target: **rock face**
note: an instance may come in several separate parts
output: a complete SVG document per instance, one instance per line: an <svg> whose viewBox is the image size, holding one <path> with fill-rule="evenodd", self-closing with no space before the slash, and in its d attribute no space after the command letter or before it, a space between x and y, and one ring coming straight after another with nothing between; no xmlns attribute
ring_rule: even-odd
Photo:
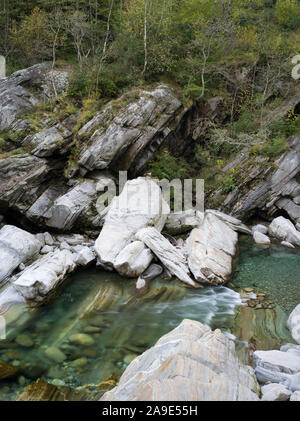
<svg viewBox="0 0 300 421"><path fill-rule="evenodd" d="M257 167L253 168L240 186L228 195L224 202L224 210L240 218L244 218L258 210L264 213L268 218L272 218L277 212L284 210L295 224L300 222L300 201L299 203L300 189L299 181L300 163L299 151L300 149L300 136L291 136L288 140L290 150L283 154L278 163L278 168L275 172L271 166L266 169L263 165L261 168L258 161ZM245 158L247 162L247 155Z"/></svg>
<svg viewBox="0 0 300 421"><path fill-rule="evenodd" d="M289 220L281 216L282 217L275 218L272 222L269 227L269 234L274 237L281 241L286 241L292 244L296 245L300 247L300 232L296 230L296 229L292 222Z"/></svg>
<svg viewBox="0 0 300 421"><path fill-rule="evenodd" d="M170 272L171 274L175 276L180 280L192 286L196 286L195 282L191 278L189 274L189 269L186 260L185 256L177 249L156 229L152 227L153 228L145 228L138 231L136 235L136 238L146 244L146 245L158 258Z"/></svg>
<svg viewBox="0 0 300 421"><path fill-rule="evenodd" d="M21 264L31 259L38 254L42 246L42 245L35 236L19 228L9 225L5 225L0 231L0 284L4 280Z"/></svg>
<svg viewBox="0 0 300 421"><path fill-rule="evenodd" d="M28 146L32 149L31 152L34 155L40 157L48 157L52 155L57 152L62 153L65 151L65 147L67 146L71 139L72 133L67 129L62 126L58 125L55 127L51 127L33 135L26 136L22 143L24 146Z"/></svg>
<svg viewBox="0 0 300 421"><path fill-rule="evenodd" d="M122 192L119 196L114 198L111 203L101 232L95 244L95 250L102 264L113 267L116 259L122 250L131 242L135 239L135 235L139 229L149 226L155 227L161 232L170 211L169 207L163 198L160 188L155 182L148 178L139 177L126 183Z"/></svg>
<svg viewBox="0 0 300 421"><path fill-rule="evenodd" d="M49 293L54 291L68 273L74 270L76 266L74 256L69 250L57 250L42 257L35 262L18 275L11 280L13 286L20 295L28 302L39 303L45 301Z"/></svg>
<svg viewBox="0 0 300 421"><path fill-rule="evenodd" d="M117 104L111 103L80 130L79 135L83 137L89 137L87 144L83 146L79 158L79 164L89 170L107 168L111 166L114 170L130 170L131 174L138 174L151 157L156 149L165 139L172 130L168 127L173 125L183 106L176 96L175 91L164 85L156 87L153 91L142 91L137 94L137 98L126 105L126 98L121 98Z"/></svg>
<svg viewBox="0 0 300 421"><path fill-rule="evenodd" d="M188 257L188 265L195 278L199 282L214 285L218 285L223 284L228 281L232 271L232 258L235 254L238 237L237 233L225 222L220 219L214 214L206 211L203 223L192 231L186 242Z"/></svg>
<svg viewBox="0 0 300 421"><path fill-rule="evenodd" d="M300 305L299 303L290 315L289 318L287 322L287 326L289 329L293 337L298 344L300 344Z"/></svg>
<svg viewBox="0 0 300 421"><path fill-rule="evenodd" d="M30 206L39 196L42 183L46 181L50 168L50 167L45 160L26 154L21 155L16 155L8 158L0 159L0 209L7 210L7 208L16 209L21 212L25 212Z"/></svg>
<svg viewBox="0 0 300 421"><path fill-rule="evenodd" d="M123 374L117 387L104 394L101 400L106 401L211 401L259 401L257 394L259 390L252 367L241 365L236 355L234 343L218 330L213 331L207 326L193 320L184 320L179 326L159 340L154 347L148 350L132 362Z"/></svg>

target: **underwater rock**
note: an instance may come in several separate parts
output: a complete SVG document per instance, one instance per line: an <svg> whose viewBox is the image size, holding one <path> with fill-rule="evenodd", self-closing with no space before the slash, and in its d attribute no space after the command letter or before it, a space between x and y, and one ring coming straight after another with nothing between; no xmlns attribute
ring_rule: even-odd
<svg viewBox="0 0 300 421"><path fill-rule="evenodd" d="M232 258L235 254L238 237L237 233L225 222L211 212L205 212L204 222L192 231L186 242L188 257L188 265L195 278L199 282L211 285L222 285L228 281L232 271Z"/></svg>
<svg viewBox="0 0 300 421"><path fill-rule="evenodd" d="M265 227L267 226L260 224L258 224L252 227L252 233L253 235L255 231L257 231L261 233L266 235L268 232L268 227Z"/></svg>
<svg viewBox="0 0 300 421"><path fill-rule="evenodd" d="M139 230L136 235L137 239L144 242L149 248L172 274L177 277L181 281L193 286L196 286L195 282L194 282L189 275L189 268L188 268L185 256L168 241L157 229L149 227Z"/></svg>
<svg viewBox="0 0 300 421"><path fill-rule="evenodd" d="M91 346L95 344L95 342L93 338L90 335L82 333L76 333L78 334L71 335L69 339L71 343L83 346Z"/></svg>
<svg viewBox="0 0 300 421"><path fill-rule="evenodd" d="M135 278L141 275L148 267L153 259L153 255L149 249L145 246L143 242L139 241L134 241L129 244L120 252L115 261L114 266L120 275L126 277Z"/></svg>
<svg viewBox="0 0 300 421"><path fill-rule="evenodd" d="M292 335L295 341L299 344L300 344L300 302L291 313L287 322L287 326L291 332Z"/></svg>
<svg viewBox="0 0 300 421"><path fill-rule="evenodd" d="M49 347L45 350L45 354L48 359L57 363L61 363L67 359L66 355L59 349L59 348L51 346L53 347Z"/></svg>
<svg viewBox="0 0 300 421"><path fill-rule="evenodd" d="M259 388L252 368L241 364L235 354L235 343L229 339L218 329L213 331L207 326L193 320L184 320L179 326L159 339L155 346L151 348L132 361L122 376L117 387L106 393L100 400L105 401L215 401L230 401L235 400L258 401Z"/></svg>
<svg viewBox="0 0 300 421"><path fill-rule="evenodd" d="M24 347L28 347L28 348L33 346L34 344L33 340L32 339L29 335L23 334L21 334L17 336L15 340L17 344Z"/></svg>
<svg viewBox="0 0 300 421"><path fill-rule="evenodd" d="M111 203L101 232L95 243L95 250L102 264L113 267L116 259L120 252L133 240L136 233L139 229L149 226L155 226L159 232L161 231L165 223L166 218L170 211L169 207L163 198L160 187L153 181L150 178L140 177L126 183L123 190L119 196L114 198Z"/></svg>
<svg viewBox="0 0 300 421"><path fill-rule="evenodd" d="M18 367L11 365L2 360L0 360L0 380L1 380L13 377L18 373L19 369Z"/></svg>

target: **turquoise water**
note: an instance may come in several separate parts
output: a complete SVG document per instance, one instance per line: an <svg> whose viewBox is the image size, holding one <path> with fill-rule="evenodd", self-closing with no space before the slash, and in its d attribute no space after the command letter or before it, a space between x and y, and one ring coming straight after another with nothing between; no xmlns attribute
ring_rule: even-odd
<svg viewBox="0 0 300 421"><path fill-rule="evenodd" d="M233 278L232 282L237 286L241 288L253 287L255 289L267 294L267 297L277 304L288 314L291 312L300 301L300 252L299 248L291 249L273 243L270 247L263 247L253 244L252 238L246 238L239 242L239 258L237 267L233 274Z"/></svg>
<svg viewBox="0 0 300 421"><path fill-rule="evenodd" d="M239 332L236 325L236 317L242 307L239 294L232 289L225 287L208 287L201 289L191 289L176 280L169 281L162 279L152 281L149 290L141 295L136 294L135 281L122 278L116 274L104 272L94 267L86 270L77 272L70 277L58 296L49 304L39 309L29 310L20 305L12 307L6 315L8 336L6 341L0 341L0 359L19 368L19 372L16 378L9 381L0 381L0 400L12 400L23 387L38 379L75 388L87 384L97 384L108 379L118 379L131 360L153 345L161 336L174 328L185 318L193 319L230 333L234 326L234 333ZM243 239L240 243L239 262L234 271L232 282L238 288L251 288L263 292L280 307L280 324L284 325L288 314L300 300L299 284L300 280L300 253L280 246L273 246L267 249L254 246L251 239ZM286 334L284 330L277 329L280 336L286 342ZM258 310L259 316L271 310ZM276 321L268 316L267 319L276 325ZM266 335L264 326L260 327L263 335ZM259 324L265 324L261 316ZM245 321L238 319L241 325ZM275 319L279 313L275 312Z"/></svg>

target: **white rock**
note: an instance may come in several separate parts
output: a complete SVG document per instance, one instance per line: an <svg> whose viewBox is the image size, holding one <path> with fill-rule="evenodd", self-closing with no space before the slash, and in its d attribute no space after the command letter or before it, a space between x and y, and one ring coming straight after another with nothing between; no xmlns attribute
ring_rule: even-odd
<svg viewBox="0 0 300 421"><path fill-rule="evenodd" d="M24 263L37 255L41 249L42 245L35 236L23 230L11 225L5 225L0 231L0 283L6 278L22 263Z"/></svg>
<svg viewBox="0 0 300 421"><path fill-rule="evenodd" d="M289 400L290 395L291 396L292 392L287 389L284 385L273 383L266 385L261 388L262 396L262 401L285 401Z"/></svg>
<svg viewBox="0 0 300 421"><path fill-rule="evenodd" d="M275 371L290 374L294 374L300 372L300 358L294 355L289 353L276 350L272 350L268 351L254 351L254 363L255 367L261 367Z"/></svg>
<svg viewBox="0 0 300 421"><path fill-rule="evenodd" d="M50 233L46 232L44 234L45 244L51 246L55 243L54 242L53 238Z"/></svg>
<svg viewBox="0 0 300 421"><path fill-rule="evenodd" d="M67 242L63 241L60 245L60 249L63 250L71 250L71 248L69 244Z"/></svg>
<svg viewBox="0 0 300 421"><path fill-rule="evenodd" d="M235 354L235 344L219 330L212 331L209 327L196 321L184 320L179 326L161 338L154 346L132 361L123 374L117 386L103 395L100 401L220 401L258 401L259 388L252 368L241 363Z"/></svg>
<svg viewBox="0 0 300 421"><path fill-rule="evenodd" d="M296 229L292 222L284 217L280 216L280 217L274 219L270 225L269 228L269 234L274 237L281 241L286 241L291 243L297 246L300 246L300 232L296 230Z"/></svg>
<svg viewBox="0 0 300 421"><path fill-rule="evenodd" d="M146 282L143 278L139 277L136 283L136 289L141 289L145 287L146 286Z"/></svg>
<svg viewBox="0 0 300 421"><path fill-rule="evenodd" d="M292 244L286 241L282 241L281 244L282 245L286 247L293 248L294 248L296 247Z"/></svg>
<svg viewBox="0 0 300 421"><path fill-rule="evenodd" d="M268 227L265 227L267 226L260 224L258 224L252 227L252 232L253 234L256 230L257 231L263 234L267 234L268 232Z"/></svg>
<svg viewBox="0 0 300 421"><path fill-rule="evenodd" d="M153 259L153 255L150 250L146 247L143 242L139 241L134 241L128 245L120 252L115 261L114 267L120 275L127 277L134 278L140 276L148 267Z"/></svg>
<svg viewBox="0 0 300 421"><path fill-rule="evenodd" d="M171 274L175 276L180 280L192 286L196 286L195 282L190 278L189 271L185 256L182 253L182 252L175 247L156 229L152 227L139 230L136 235L137 239L144 242L147 246L157 257L171 273Z"/></svg>
<svg viewBox="0 0 300 421"><path fill-rule="evenodd" d="M270 245L271 243L269 237L259 231L254 231L253 234L253 238L256 244L261 245Z"/></svg>
<svg viewBox="0 0 300 421"><path fill-rule="evenodd" d="M42 245L42 247L45 246L46 242L45 244L45 237L43 233L38 233L37 235L36 233L36 238L39 240Z"/></svg>
<svg viewBox="0 0 300 421"><path fill-rule="evenodd" d="M105 217L104 225L100 234L95 243L95 250L99 258L101 263L107 266L113 266L118 255L134 238L137 231L142 228L149 226L154 226L161 232L170 211L168 204L164 200L159 186L149 178L140 177L126 183L123 190L120 195L112 200L109 211Z"/></svg>
<svg viewBox="0 0 300 421"><path fill-rule="evenodd" d="M235 254L238 237L236 232L225 222L211 212L205 213L204 221L202 225L192 231L186 242L186 246L188 255L188 265L195 278L199 282L215 285L224 284L230 277L232 270L232 258Z"/></svg>
<svg viewBox="0 0 300 421"><path fill-rule="evenodd" d="M93 261L95 260L95 253L89 248L90 247L77 245L78 246L74 246L73 249L75 251L76 255L75 260L77 265L85 266L89 264Z"/></svg>
<svg viewBox="0 0 300 421"><path fill-rule="evenodd" d="M295 391L290 397L290 401L300 401L300 389L299 391Z"/></svg>
<svg viewBox="0 0 300 421"><path fill-rule="evenodd" d="M300 223L297 223L295 227L296 227L296 228L300 233Z"/></svg>
<svg viewBox="0 0 300 421"><path fill-rule="evenodd" d="M287 322L287 326L289 329L292 335L292 336L297 343L300 344L300 303L299 303L292 312L289 317Z"/></svg>
<svg viewBox="0 0 300 421"><path fill-rule="evenodd" d="M42 254L46 254L54 251L54 247L52 246L46 245L41 249L40 253Z"/></svg>
<svg viewBox="0 0 300 421"><path fill-rule="evenodd" d="M19 294L23 296L27 300L31 302L40 302L44 301L48 294L54 290L61 282L66 275L68 273L74 270L76 266L74 259L74 256L70 251L66 250L61 251L57 250L42 257L31 265L27 267L25 271L19 276L12 278L12 284Z"/></svg>
<svg viewBox="0 0 300 421"><path fill-rule="evenodd" d="M220 211L214 210L208 209L210 210L206 210L205 214L211 213L212 214L216 216L224 222L228 224L233 230L250 235L251 234L251 230L244 224L240 220L236 218L226 214Z"/></svg>

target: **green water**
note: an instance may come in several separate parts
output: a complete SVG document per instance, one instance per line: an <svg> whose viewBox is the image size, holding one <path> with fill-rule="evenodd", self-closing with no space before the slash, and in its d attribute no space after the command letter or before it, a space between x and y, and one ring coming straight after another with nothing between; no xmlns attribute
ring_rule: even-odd
<svg viewBox="0 0 300 421"><path fill-rule="evenodd" d="M300 301L300 253L299 248L295 249L290 249L277 244L273 244L269 247L256 246L253 242L252 238L246 238L239 242L240 253L237 267L233 274L233 283L240 288L252 287L256 290L266 293L268 297L288 314L292 313L291 312Z"/></svg>
<svg viewBox="0 0 300 421"><path fill-rule="evenodd" d="M39 309L29 310L20 305L12 307L5 316L7 323L7 341L0 341L0 359L19 367L19 377L10 381L0 381L0 400L12 400L23 387L38 379L48 382L60 382L71 388L87 384L93 385L110 378L118 379L131 360L153 345L161 336L174 328L185 318L193 319L230 333L233 326L236 334L235 318L241 305L240 295L228 287L208 287L198 290L187 288L177 280L168 281L160 279L151 282L150 289L141 295L137 295L135 288L135 281L122 278L116 274L104 272L94 267L86 270L77 272L70 277L58 296L49 304ZM280 314L280 323L284 325L288 314L300 300L299 290L300 274L300 252L277 246L265 249L254 246L250 238L240 242L239 262L235 269L232 283L241 288L250 287L268 294L283 310ZM64 361L56 362L47 356L48 347L54 347L64 352ZM74 336L82 333L89 336L84 338L87 343L74 343ZM18 344L18 335L26 335L28 346ZM286 341L286 332L282 341Z"/></svg>

